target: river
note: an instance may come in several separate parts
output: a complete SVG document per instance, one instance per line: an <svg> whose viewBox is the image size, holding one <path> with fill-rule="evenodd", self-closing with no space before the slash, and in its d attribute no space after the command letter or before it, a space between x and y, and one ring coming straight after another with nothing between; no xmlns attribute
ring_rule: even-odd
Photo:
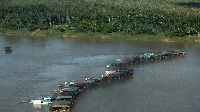
<svg viewBox="0 0 200 112"><path fill-rule="evenodd" d="M34 105L25 103L23 104L18 104L18 102L25 100L25 101L42 96L51 95L51 91L58 89L57 84L67 81L83 81L87 76L94 77L99 77L104 73L106 64L110 64L115 61L116 58L128 58L139 53L154 52L170 50L182 50L186 51L186 56L178 57L132 65L128 68L135 68L135 74L131 77L110 83L103 86L88 89L79 95L71 112L200 112L200 47L197 43L165 42L142 41L95 39L51 37L40 37L18 36L10 36L0 35L0 87L1 91L0 96L0 112L49 112L49 106ZM11 46L13 50L11 53L5 53L3 48L7 46Z"/></svg>

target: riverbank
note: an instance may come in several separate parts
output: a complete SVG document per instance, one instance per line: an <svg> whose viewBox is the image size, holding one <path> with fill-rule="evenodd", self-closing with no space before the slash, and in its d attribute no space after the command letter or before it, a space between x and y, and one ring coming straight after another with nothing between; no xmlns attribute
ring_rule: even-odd
<svg viewBox="0 0 200 112"><path fill-rule="evenodd" d="M54 37L58 37L81 38L94 38L111 39L119 39L132 40L136 40L153 41L157 41L174 42L200 42L200 36L196 35L190 36L187 35L183 37L167 37L162 33L155 35L147 35L143 34L133 35L128 35L124 33L119 32L117 33L108 33L106 34L98 32L90 32L86 33L69 31L60 31L59 29L55 29L51 28L52 29L44 30L37 29L34 31L29 31L25 29L15 30L0 29L0 34L9 35L17 35L34 36L39 36Z"/></svg>

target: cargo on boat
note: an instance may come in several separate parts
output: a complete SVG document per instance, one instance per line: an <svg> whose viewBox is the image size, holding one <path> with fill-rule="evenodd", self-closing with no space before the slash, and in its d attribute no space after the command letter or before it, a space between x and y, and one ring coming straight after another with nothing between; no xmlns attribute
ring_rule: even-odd
<svg viewBox="0 0 200 112"><path fill-rule="evenodd" d="M79 88L81 87L65 87L62 89L52 91L53 94L59 94L70 95L74 96L73 95L78 94L78 92L83 91Z"/></svg>
<svg viewBox="0 0 200 112"><path fill-rule="evenodd" d="M106 70L105 73L105 75L108 75L116 72L116 70Z"/></svg>
<svg viewBox="0 0 200 112"><path fill-rule="evenodd" d="M52 105L49 110L52 112L53 111L70 111L72 107L72 103L73 104L71 101L61 100L63 101L57 100L53 102Z"/></svg>
<svg viewBox="0 0 200 112"><path fill-rule="evenodd" d="M128 65L131 64L131 60L125 59L122 60L118 58L116 60L117 63L123 63Z"/></svg>
<svg viewBox="0 0 200 112"><path fill-rule="evenodd" d="M107 70L105 71L105 75L107 75L112 74L118 72L122 72L120 73L124 72L128 74L134 74L134 69L119 69L117 70Z"/></svg>
<svg viewBox="0 0 200 112"><path fill-rule="evenodd" d="M84 81L89 83L89 86L93 86L101 82L102 79L100 78L87 77L84 79L86 80Z"/></svg>
<svg viewBox="0 0 200 112"><path fill-rule="evenodd" d="M110 71L112 70L105 71L105 74L100 77L104 78L101 80L107 82L120 79L128 76L134 74L134 70L132 69L118 69L120 70L116 70Z"/></svg>
<svg viewBox="0 0 200 112"><path fill-rule="evenodd" d="M110 64L112 65L106 65L106 67L117 68L124 67L129 64L127 62L123 62L119 61L121 62L117 62Z"/></svg>
<svg viewBox="0 0 200 112"><path fill-rule="evenodd" d="M89 82L82 81L84 82L65 82L65 84L60 84L58 85L60 89L62 89L68 87L80 87L78 88L82 89L86 88L89 84Z"/></svg>
<svg viewBox="0 0 200 112"><path fill-rule="evenodd" d="M60 94L65 95L77 96L77 95L83 90L79 88L81 87L69 87L62 89L60 93Z"/></svg>
<svg viewBox="0 0 200 112"><path fill-rule="evenodd" d="M133 75L134 73L134 69L120 69L115 72L123 72L127 74Z"/></svg>

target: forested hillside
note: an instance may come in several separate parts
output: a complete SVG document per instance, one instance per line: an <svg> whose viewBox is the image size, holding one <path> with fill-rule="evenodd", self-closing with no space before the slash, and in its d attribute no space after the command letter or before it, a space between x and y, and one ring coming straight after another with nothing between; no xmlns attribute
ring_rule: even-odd
<svg viewBox="0 0 200 112"><path fill-rule="evenodd" d="M47 30L50 28L56 28L60 32L74 31L87 33L89 34L92 32L110 33L121 32L131 35L143 34L154 35L161 33L167 36L181 36L197 34L200 30L200 2L193 0L5 0L0 2L0 28L5 30L8 29L28 29L29 31L33 31L37 29L43 30Z"/></svg>

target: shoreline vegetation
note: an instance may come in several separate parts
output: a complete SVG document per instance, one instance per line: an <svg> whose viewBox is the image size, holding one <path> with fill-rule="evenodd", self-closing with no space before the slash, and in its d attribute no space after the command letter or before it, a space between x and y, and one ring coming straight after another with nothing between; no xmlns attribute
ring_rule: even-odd
<svg viewBox="0 0 200 112"><path fill-rule="evenodd" d="M0 3L0 34L23 35L37 36L70 37L95 38L116 39L144 40L164 41L173 42L177 41L180 42L200 42L200 2L193 0L164 0L166 1L160 0L161 1L153 0L128 0L126 1L118 0L72 0L9 0L5 0Z"/></svg>
<svg viewBox="0 0 200 112"><path fill-rule="evenodd" d="M43 30L37 29L34 31L28 31L27 29L15 30L4 30L0 29L0 34L6 35L10 35L14 36L17 35L30 36L34 36L51 37L55 37L72 38L80 38L97 39L99 38L104 39L117 39L134 40L151 41L156 41L173 42L195 42L200 43L200 36L196 35L190 36L187 35L183 37L168 37L163 35L165 34L153 35L155 36L142 34L138 35L129 35L122 33L110 33L106 34L98 32L93 32L89 34L88 34L81 32L60 32L55 29Z"/></svg>

